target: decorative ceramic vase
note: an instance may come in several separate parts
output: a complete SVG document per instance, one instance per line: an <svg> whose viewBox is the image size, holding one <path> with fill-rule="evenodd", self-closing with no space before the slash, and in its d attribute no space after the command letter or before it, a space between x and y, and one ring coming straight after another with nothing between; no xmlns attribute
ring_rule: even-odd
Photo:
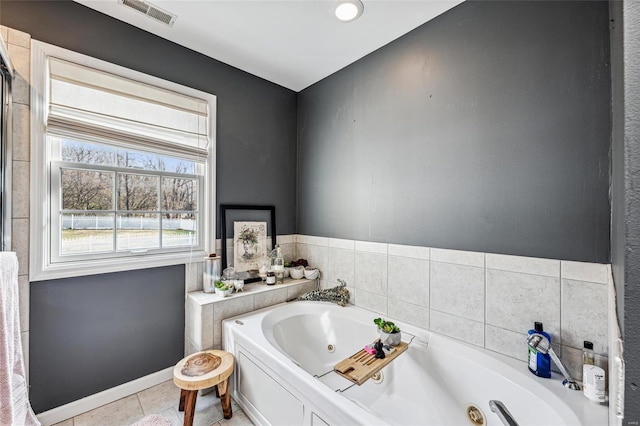
<svg viewBox="0 0 640 426"><path fill-rule="evenodd" d="M387 333L382 330L378 328L379 336L380 336L380 340L384 345L393 346L397 346L400 344L401 340L401 333L400 331L393 333Z"/></svg>
<svg viewBox="0 0 640 426"><path fill-rule="evenodd" d="M245 285L243 280L235 280L234 287L236 292L243 291L244 285Z"/></svg>
<svg viewBox="0 0 640 426"><path fill-rule="evenodd" d="M290 268L290 275L292 279L302 279L302 278L304 275L304 267L298 266L300 267L294 267Z"/></svg>
<svg viewBox="0 0 640 426"><path fill-rule="evenodd" d="M305 278L312 280L318 278L319 274L319 270L316 268L305 268L304 273Z"/></svg>
<svg viewBox="0 0 640 426"><path fill-rule="evenodd" d="M216 289L216 294L217 294L222 297L227 297L231 295L233 293L234 289L233 287L229 287L228 289L224 290L217 288Z"/></svg>

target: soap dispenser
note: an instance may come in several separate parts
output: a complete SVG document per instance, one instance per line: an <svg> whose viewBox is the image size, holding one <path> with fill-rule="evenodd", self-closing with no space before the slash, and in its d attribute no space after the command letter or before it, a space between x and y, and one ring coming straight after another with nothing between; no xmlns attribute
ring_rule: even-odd
<svg viewBox="0 0 640 426"><path fill-rule="evenodd" d="M549 354L542 353L528 344L528 367L531 372L537 376L545 378L551 378L551 359ZM527 334L541 334L549 340L549 344L551 344L551 338L549 334L543 331L543 324L540 322L534 322L534 329L529 330Z"/></svg>

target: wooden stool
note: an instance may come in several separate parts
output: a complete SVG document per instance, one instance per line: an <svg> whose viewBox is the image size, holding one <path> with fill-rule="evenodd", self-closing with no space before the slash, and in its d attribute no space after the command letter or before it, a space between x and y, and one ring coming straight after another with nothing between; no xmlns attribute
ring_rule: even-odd
<svg viewBox="0 0 640 426"><path fill-rule="evenodd" d="M229 420L232 416L232 412L228 379L234 368L234 358L232 354L219 350L207 350L190 355L178 362L174 368L174 383L181 389L179 410L184 412L184 426L192 426L198 390L216 386L216 394L221 400L224 418Z"/></svg>

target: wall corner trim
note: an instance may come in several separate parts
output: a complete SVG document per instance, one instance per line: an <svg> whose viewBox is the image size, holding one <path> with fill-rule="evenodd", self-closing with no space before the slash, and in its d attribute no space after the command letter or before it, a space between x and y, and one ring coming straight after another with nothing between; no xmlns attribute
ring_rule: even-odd
<svg viewBox="0 0 640 426"><path fill-rule="evenodd" d="M610 265L609 264L608 303L608 324L609 346L609 369L608 373L609 377L609 425L614 426L621 426L624 415L625 374L624 353L624 346L620 330L617 312L616 294L615 283Z"/></svg>

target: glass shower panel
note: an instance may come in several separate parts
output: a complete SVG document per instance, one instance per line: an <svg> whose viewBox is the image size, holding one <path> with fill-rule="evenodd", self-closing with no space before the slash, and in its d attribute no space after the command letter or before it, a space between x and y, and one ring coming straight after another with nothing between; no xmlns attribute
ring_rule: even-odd
<svg viewBox="0 0 640 426"><path fill-rule="evenodd" d="M4 183L5 145L5 124L4 115L5 107L4 109L5 99L5 80L4 73L0 71L0 100L2 100L0 107L0 130L0 216L3 220L0 220L0 239L1 243L0 250L5 251L4 242L4 210L5 212L4 200L5 188Z"/></svg>
<svg viewBox="0 0 640 426"><path fill-rule="evenodd" d="M1 250L11 250L11 244L11 144L10 140L11 134L11 80L13 76L13 72L6 48L1 36L0 37L0 247Z"/></svg>

